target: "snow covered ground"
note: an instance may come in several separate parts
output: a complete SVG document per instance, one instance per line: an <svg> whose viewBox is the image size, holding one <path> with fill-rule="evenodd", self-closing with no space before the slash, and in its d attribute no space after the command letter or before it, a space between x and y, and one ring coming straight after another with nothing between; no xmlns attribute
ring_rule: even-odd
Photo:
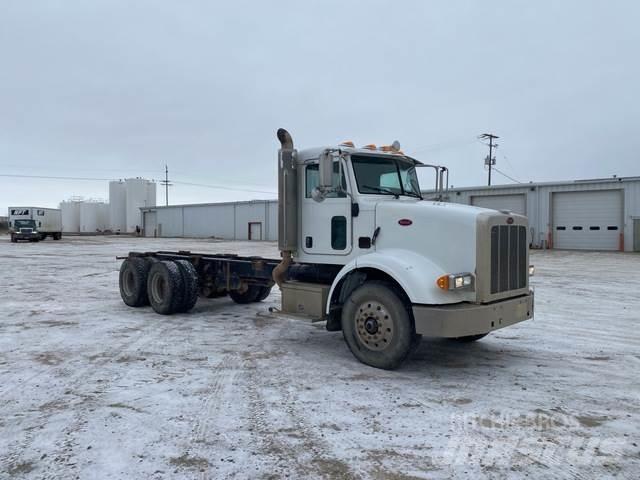
<svg viewBox="0 0 640 480"><path fill-rule="evenodd" d="M236 252L278 258L275 244L201 240L68 237L59 242L49 240L36 244L12 244L0 239L0 478L374 478L608 478L637 478L640 465L640 255L611 253L535 252L536 319L496 332L476 344L462 345L440 340L425 340L416 354L397 372L380 371L356 362L338 333L327 333L322 326L268 314L267 307L280 303L277 288L264 303L240 307L227 299L200 300L192 313L163 318L147 308L130 309L121 302L118 291L118 256L133 250L177 249L207 252Z"/></svg>

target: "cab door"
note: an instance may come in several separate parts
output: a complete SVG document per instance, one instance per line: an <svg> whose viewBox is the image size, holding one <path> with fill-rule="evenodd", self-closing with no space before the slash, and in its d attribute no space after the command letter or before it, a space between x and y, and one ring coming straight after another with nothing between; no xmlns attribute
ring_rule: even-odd
<svg viewBox="0 0 640 480"><path fill-rule="evenodd" d="M301 241L303 251L307 254L343 256L350 253L352 249L352 229L351 198L344 192L337 192L330 194L321 202L317 202L311 198L311 191L318 186L319 174L318 161L305 164L302 185L304 194L301 199ZM335 158L334 163L334 184L338 184L338 180L342 174L341 182L344 191L349 192L349 186L346 177L346 165L342 159Z"/></svg>

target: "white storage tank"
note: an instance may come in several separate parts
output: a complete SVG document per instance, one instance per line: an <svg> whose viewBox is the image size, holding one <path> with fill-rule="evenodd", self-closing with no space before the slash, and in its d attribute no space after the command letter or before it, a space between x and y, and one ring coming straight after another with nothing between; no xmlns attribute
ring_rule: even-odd
<svg viewBox="0 0 640 480"><path fill-rule="evenodd" d="M127 228L126 215L127 210L126 191L126 187L125 182L121 181L111 181L109 184L109 218L107 228L115 232L126 232Z"/></svg>
<svg viewBox="0 0 640 480"><path fill-rule="evenodd" d="M153 206L156 206L156 196L157 192L156 187L156 183L151 181L147 183L147 195L146 199L147 205L145 205L149 207Z"/></svg>
<svg viewBox="0 0 640 480"><path fill-rule="evenodd" d="M62 226L63 233L79 233L80 229L80 211L81 201L71 199L60 203Z"/></svg>
<svg viewBox="0 0 640 480"><path fill-rule="evenodd" d="M126 191L126 231L130 233L136 231L136 227L143 228L140 208L144 207L155 206L155 183L149 181L141 178L125 179Z"/></svg>
<svg viewBox="0 0 640 480"><path fill-rule="evenodd" d="M89 201L85 201L80 204L80 233L96 233L99 229L99 224L100 208L101 203Z"/></svg>
<svg viewBox="0 0 640 480"><path fill-rule="evenodd" d="M99 203L98 222L98 227L101 231L105 231L110 229L110 204L106 203Z"/></svg>

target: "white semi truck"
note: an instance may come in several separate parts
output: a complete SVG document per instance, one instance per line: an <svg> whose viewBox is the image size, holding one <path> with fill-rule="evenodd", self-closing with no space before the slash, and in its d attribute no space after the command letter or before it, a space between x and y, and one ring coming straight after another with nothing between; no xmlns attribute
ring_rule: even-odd
<svg viewBox="0 0 640 480"><path fill-rule="evenodd" d="M15 243L20 240L37 241L44 240L47 236L51 236L55 240L60 240L62 237L62 230L61 211L57 209L38 207L9 207L8 212L8 224L11 241Z"/></svg>
<svg viewBox="0 0 640 480"><path fill-rule="evenodd" d="M279 200L279 247L281 259L172 252L130 252L120 269L120 292L125 303L135 307L149 304L161 315L190 310L200 295L211 297L228 295L239 304L264 300L275 283L282 289L282 312L304 318L325 320L327 331L340 331L354 356L365 364L386 369L398 368L424 336L444 337L463 342L476 341L492 331L533 317L535 297L529 287L530 268L526 218L519 215L441 201L447 173L445 167L426 165L400 152L399 143L378 148L371 144L358 149L351 143L296 151L290 133L280 128L277 135L281 145L278 156ZM436 173L436 197L431 200L423 199L418 181L417 168L432 167Z"/></svg>

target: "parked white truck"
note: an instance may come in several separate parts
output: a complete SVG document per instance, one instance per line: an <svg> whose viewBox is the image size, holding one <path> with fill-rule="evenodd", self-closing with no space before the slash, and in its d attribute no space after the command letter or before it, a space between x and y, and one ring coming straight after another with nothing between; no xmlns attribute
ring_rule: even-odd
<svg viewBox="0 0 640 480"><path fill-rule="evenodd" d="M398 144L377 148L371 144L358 149L351 143L296 151L289 133L281 128L277 134L281 144L278 160L280 260L183 252L130 252L120 268L120 291L124 302L133 307L149 304L160 314L188 311L195 304L198 293L209 297L229 294L238 304L264 300L275 282L282 289L282 311L303 318L326 320L327 331L342 330L345 341L356 358L371 366L388 369L399 367L424 336L445 337L464 342L478 340L492 331L533 317L534 297L529 287L530 269L526 218L517 214L442 202L446 168L424 164L402 153ZM416 169L425 167L435 169L437 198L429 201L422 198Z"/></svg>
<svg viewBox="0 0 640 480"><path fill-rule="evenodd" d="M60 240L62 237L62 230L61 211L57 209L38 207L8 207L8 224L11 241L15 243L20 240L37 241L44 240L47 236L51 236L55 240Z"/></svg>

